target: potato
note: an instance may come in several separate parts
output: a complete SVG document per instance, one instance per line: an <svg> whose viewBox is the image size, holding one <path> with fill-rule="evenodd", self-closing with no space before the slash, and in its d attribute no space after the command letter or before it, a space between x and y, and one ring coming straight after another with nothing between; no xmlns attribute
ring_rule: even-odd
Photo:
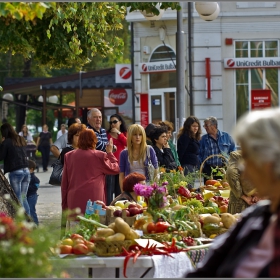
<svg viewBox="0 0 280 280"><path fill-rule="evenodd" d="M212 215L208 215L210 216L206 216L203 220L204 225L205 224L209 224L211 223L215 224L219 224L221 220L221 219L222 218L218 217Z"/></svg>
<svg viewBox="0 0 280 280"><path fill-rule="evenodd" d="M221 219L224 226L224 227L228 229L238 221L236 219L232 214L228 213L222 213L221 215Z"/></svg>
<svg viewBox="0 0 280 280"><path fill-rule="evenodd" d="M132 240L140 238L139 234L135 231L133 229L129 229L131 230L127 233L126 232L125 239L128 240Z"/></svg>
<svg viewBox="0 0 280 280"><path fill-rule="evenodd" d="M115 234L115 231L113 229L109 228L97 228L96 233L97 236L100 237L107 237Z"/></svg>
<svg viewBox="0 0 280 280"><path fill-rule="evenodd" d="M114 221L112 224L111 222L108 226L108 228L113 229L116 233L116 227Z"/></svg>
<svg viewBox="0 0 280 280"><path fill-rule="evenodd" d="M121 217L117 217L115 220L115 225L117 234L118 233L123 233L125 235L129 233L131 228L130 227Z"/></svg>
<svg viewBox="0 0 280 280"><path fill-rule="evenodd" d="M121 233L115 233L115 234L110 236L106 238L106 241L124 241L125 239L125 235Z"/></svg>

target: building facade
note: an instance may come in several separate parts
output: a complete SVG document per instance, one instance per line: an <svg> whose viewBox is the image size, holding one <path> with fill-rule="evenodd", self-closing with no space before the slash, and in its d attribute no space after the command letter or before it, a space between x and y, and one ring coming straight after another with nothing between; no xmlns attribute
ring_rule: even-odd
<svg viewBox="0 0 280 280"><path fill-rule="evenodd" d="M183 48L185 56L181 58L185 65L185 118L190 115L189 81L190 76L188 63L192 63L192 80L193 114L202 121L208 116L217 116L219 129L226 131L230 133L238 118L245 112L259 108L274 106L279 106L279 78L280 56L279 42L280 34L280 2L226 2L219 2L220 10L218 18L213 21L203 21L196 12L193 1L191 12L191 42L188 38L188 17L187 2L183 2L183 19L184 41ZM144 126L150 122L156 122L160 120L169 120L175 123L176 119L176 49L177 11L166 10L160 20L154 21L149 21L139 12L128 13L126 18L128 22L133 22L134 58L134 66L135 118L136 122ZM188 49L191 45L191 57L188 57Z"/></svg>

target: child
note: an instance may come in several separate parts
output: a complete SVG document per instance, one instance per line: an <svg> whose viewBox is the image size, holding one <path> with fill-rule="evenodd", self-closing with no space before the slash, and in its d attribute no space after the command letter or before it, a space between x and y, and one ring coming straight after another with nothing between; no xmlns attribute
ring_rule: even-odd
<svg viewBox="0 0 280 280"><path fill-rule="evenodd" d="M38 196L37 191L39 187L40 180L35 176L34 171L36 168L36 164L34 161L30 160L28 160L28 166L30 173L31 178L30 181L27 194L27 199L30 209L30 214L33 220L37 225L39 224L37 215L36 211L36 207Z"/></svg>

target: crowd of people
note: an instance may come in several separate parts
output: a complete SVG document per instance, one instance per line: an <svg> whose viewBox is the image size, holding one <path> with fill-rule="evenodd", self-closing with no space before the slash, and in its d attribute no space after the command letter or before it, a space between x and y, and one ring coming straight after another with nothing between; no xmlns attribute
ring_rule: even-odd
<svg viewBox="0 0 280 280"><path fill-rule="evenodd" d="M194 271L188 273L185 278L202 277L236 277L240 278L267 277L278 277L280 274L278 245L280 244L280 185L280 166L279 162L280 150L280 108L250 112L239 119L233 133L234 138L227 133L218 129L218 119L212 116L204 120L205 135L201 136L202 132L200 122L195 116L189 116L185 121L177 136L177 150L172 140L173 124L168 121L162 121L156 124L150 124L145 128L138 124L132 124L127 128L124 120L120 114L111 115L109 123L111 127L106 131L102 126L102 115L99 109L93 108L87 113L87 125L83 124L76 118L69 119L68 127L54 143L46 124L37 140L36 146L43 154L52 152L63 163L63 171L61 187L62 201L62 211L80 208L84 214L87 200L97 201L104 205L112 205L120 200L138 201L133 189L136 183L146 184L155 179L159 171L159 167L164 167L167 172L176 169L180 166L184 168L184 174L196 171L203 166L203 173L207 176L213 175L213 169L226 167L226 178L231 187L228 211L233 214L241 212L241 220L226 233L216 238L206 256ZM34 173L37 164L26 156L26 146L33 140L25 124L18 134L8 122L1 125L2 142L0 146L0 160L4 160L4 173L9 173L10 184L20 203L36 224L40 224L36 214L37 192L40 182ZM47 170L49 157L43 155L43 169ZM238 151L234 139L241 146ZM150 164L155 172L150 172ZM64 228L66 221L61 221Z"/></svg>

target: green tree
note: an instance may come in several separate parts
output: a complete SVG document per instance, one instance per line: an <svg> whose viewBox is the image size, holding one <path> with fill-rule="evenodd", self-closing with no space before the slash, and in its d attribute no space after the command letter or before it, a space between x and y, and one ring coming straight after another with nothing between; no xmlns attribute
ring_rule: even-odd
<svg viewBox="0 0 280 280"><path fill-rule="evenodd" d="M114 53L116 57L122 57L123 40L114 33L123 28L122 21L125 15L125 7L120 7L118 3L102 2L58 2L45 8L41 1L41 5L46 9L37 15L27 17L28 13L24 14L24 8L21 9L22 18L19 12L11 13L14 3L8 3L2 10L10 12L2 13L0 20L0 41L1 39L0 52L7 52L11 50L12 54L19 53L28 58L32 58L42 65L45 65L51 68L62 68L75 67L75 69L79 69L91 61L91 59L97 55L105 57L109 54ZM109 31L115 36L110 36L110 40L106 40L106 36Z"/></svg>

